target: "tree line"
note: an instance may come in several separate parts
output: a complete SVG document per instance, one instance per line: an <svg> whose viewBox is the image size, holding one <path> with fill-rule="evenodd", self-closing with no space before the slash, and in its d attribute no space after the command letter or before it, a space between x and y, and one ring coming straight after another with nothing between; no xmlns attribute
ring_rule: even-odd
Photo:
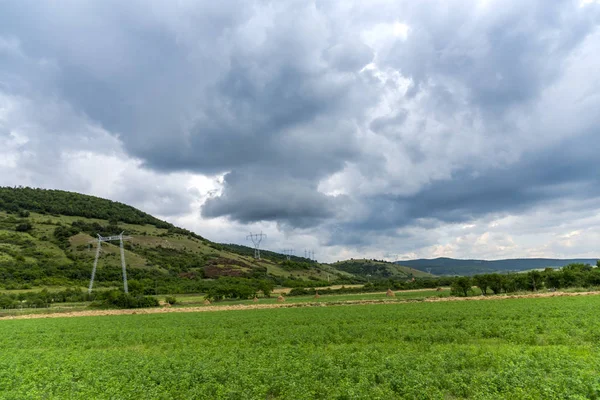
<svg viewBox="0 0 600 400"><path fill-rule="evenodd" d="M482 295L492 294L509 293L521 291L537 291L541 289L555 290L564 288L583 287L591 287L600 286L600 260L595 267L589 264L577 263L567 265L558 270L551 268L547 268L542 271L535 270L524 273L506 274L486 274L476 275L472 277L456 277L453 281L451 285L452 294L460 296L468 296L474 293L473 287L477 287L481 292Z"/></svg>

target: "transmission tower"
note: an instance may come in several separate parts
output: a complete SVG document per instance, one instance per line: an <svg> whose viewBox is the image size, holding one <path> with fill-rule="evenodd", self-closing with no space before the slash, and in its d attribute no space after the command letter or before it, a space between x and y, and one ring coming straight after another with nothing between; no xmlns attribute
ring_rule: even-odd
<svg viewBox="0 0 600 400"><path fill-rule="evenodd" d="M129 240L132 238L128 236L124 236L122 231L120 235L104 237L98 234L98 239L90 241L90 243L97 242L97 246L90 283L88 289L88 293L92 292L93 285L97 267L99 257L101 249L101 243L119 240L120 244L120 251L122 270L123 276L124 292L128 293L127 275L126 270L125 256L123 242L125 240Z"/></svg>
<svg viewBox="0 0 600 400"><path fill-rule="evenodd" d="M294 254L294 250L292 249L284 249L283 252L285 254L288 261L290 260L292 255Z"/></svg>
<svg viewBox="0 0 600 400"><path fill-rule="evenodd" d="M262 233L262 230L261 233L257 234L250 233L247 237L246 240L251 240L254 246L255 250L255 259L260 259L260 244L263 239L267 237L267 235Z"/></svg>
<svg viewBox="0 0 600 400"><path fill-rule="evenodd" d="M308 251L308 257L311 261L315 261L314 251L310 250L312 251Z"/></svg>

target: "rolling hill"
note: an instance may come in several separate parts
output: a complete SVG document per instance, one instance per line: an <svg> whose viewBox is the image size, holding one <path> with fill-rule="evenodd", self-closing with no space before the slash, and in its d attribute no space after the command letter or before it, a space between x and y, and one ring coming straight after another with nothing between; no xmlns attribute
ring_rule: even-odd
<svg viewBox="0 0 600 400"><path fill-rule="evenodd" d="M355 275L367 278L391 278L410 279L414 277L432 277L432 274L413 268L406 266L399 265L394 263L383 261L364 259L350 259L352 260L340 261L332 264L332 266L339 270L347 272Z"/></svg>
<svg viewBox="0 0 600 400"><path fill-rule="evenodd" d="M581 263L595 265L598 259L558 259L536 258L512 259L491 260L493 261L471 259L467 260L448 258L438 258L434 259L423 259L400 261L395 263L423 271L429 271L433 274L438 275L470 275L490 273L496 272L501 273L515 272L547 268L547 267L558 268L573 263Z"/></svg>
<svg viewBox="0 0 600 400"><path fill-rule="evenodd" d="M125 243L125 254L129 278L135 286L136 281L145 287L162 287L162 292L201 290L203 281L221 277L268 279L282 284L285 280L320 281L348 278L353 276L326 264L320 264L301 257L294 257L289 261L281 254L261 250L261 260L253 259L253 249L246 246L214 243L204 237L161 220L125 204L82 194L56 190L0 187L0 287L5 289L24 288L31 286L65 286L70 285L87 286L95 253L94 238L99 234L103 236L115 235L123 231L133 238ZM103 243L96 279L98 286L121 286L121 274L119 247L117 243Z"/></svg>

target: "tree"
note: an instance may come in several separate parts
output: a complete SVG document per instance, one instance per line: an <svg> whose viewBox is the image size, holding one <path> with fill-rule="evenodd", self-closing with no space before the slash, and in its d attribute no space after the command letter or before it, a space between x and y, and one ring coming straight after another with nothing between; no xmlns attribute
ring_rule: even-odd
<svg viewBox="0 0 600 400"><path fill-rule="evenodd" d="M451 286L451 293L454 295L464 296L468 296L468 292L472 290L471 287L472 283L470 277L459 277L454 280Z"/></svg>
<svg viewBox="0 0 600 400"><path fill-rule="evenodd" d="M600 269L596 268L594 268L586 277L586 282L588 286L599 286L600 284Z"/></svg>
<svg viewBox="0 0 600 400"><path fill-rule="evenodd" d="M273 288L273 283L269 281L263 280L262 279L259 283L258 287L260 291L262 291L264 296L268 298L269 298L272 292Z"/></svg>
<svg viewBox="0 0 600 400"><path fill-rule="evenodd" d="M496 274L490 274L488 279L489 288L492 290L494 294L498 294L501 292L504 279L502 275Z"/></svg>
<svg viewBox="0 0 600 400"><path fill-rule="evenodd" d="M527 276L530 286L533 291L537 291L542 285L543 280L543 276L540 271L538 271L534 270L527 273Z"/></svg>
<svg viewBox="0 0 600 400"><path fill-rule="evenodd" d="M575 287L583 285L583 273L574 269L569 268L567 269L562 269L561 272L562 277L561 282L561 287Z"/></svg>
<svg viewBox="0 0 600 400"><path fill-rule="evenodd" d="M591 270L592 266L588 264L580 263L572 263L562 267L562 271L567 270L575 272L587 272Z"/></svg>
<svg viewBox="0 0 600 400"><path fill-rule="evenodd" d="M546 268L544 272L544 278L545 286L548 288L561 288L562 282L562 273L551 268Z"/></svg>
<svg viewBox="0 0 600 400"><path fill-rule="evenodd" d="M473 277L473 284L480 288L481 291L483 295L487 295L487 289L489 285L489 275L477 275Z"/></svg>
<svg viewBox="0 0 600 400"><path fill-rule="evenodd" d="M132 294L142 294L144 291L144 287L142 283L137 280L133 280L132 279L128 280L128 291Z"/></svg>

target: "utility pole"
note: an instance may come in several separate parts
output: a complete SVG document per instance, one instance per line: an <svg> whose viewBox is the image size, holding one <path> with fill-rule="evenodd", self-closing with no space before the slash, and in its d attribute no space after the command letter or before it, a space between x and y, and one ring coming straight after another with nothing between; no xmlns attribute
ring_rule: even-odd
<svg viewBox="0 0 600 400"><path fill-rule="evenodd" d="M246 238L247 240L251 240L254 246L255 252L255 259L259 259L260 261L260 244L263 239L267 237L267 235L262 233L262 230L261 233L257 234L253 234L252 231Z"/></svg>

